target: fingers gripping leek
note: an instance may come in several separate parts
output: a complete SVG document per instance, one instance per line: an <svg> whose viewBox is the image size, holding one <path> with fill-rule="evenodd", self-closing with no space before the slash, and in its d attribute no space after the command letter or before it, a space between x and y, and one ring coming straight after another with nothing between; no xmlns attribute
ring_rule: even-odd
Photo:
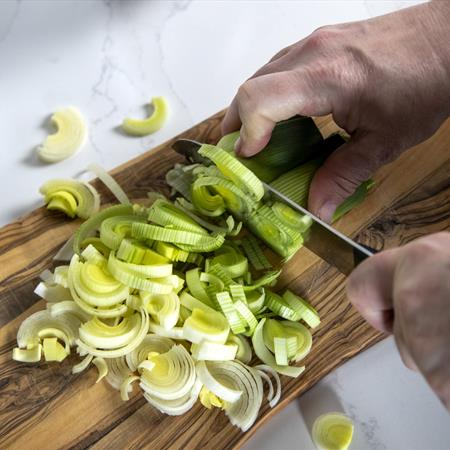
<svg viewBox="0 0 450 450"><path fill-rule="evenodd" d="M41 160L45 162L52 163L60 161L67 158L80 150L85 143L87 138L87 126L83 117L79 111L73 107L67 107L55 112L51 118L51 122L57 129L56 133L48 136L45 140L42 145L38 147L38 154Z"/></svg>

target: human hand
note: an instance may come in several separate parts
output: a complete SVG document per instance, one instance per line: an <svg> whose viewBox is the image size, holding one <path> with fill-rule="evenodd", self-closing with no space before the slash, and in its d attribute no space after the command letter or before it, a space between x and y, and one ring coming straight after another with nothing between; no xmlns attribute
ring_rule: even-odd
<svg viewBox="0 0 450 450"><path fill-rule="evenodd" d="M237 154L248 157L259 152L268 142L275 123L294 115L317 116L332 113L335 122L352 136L350 141L333 153L315 175L310 189L309 208L325 220L330 220L335 208L363 181L369 178L377 168L395 158L400 152L431 136L450 113L450 2L431 2L371 20L319 28L308 37L281 51L240 87L222 123L223 134L241 128L240 139L236 147Z"/></svg>
<svg viewBox="0 0 450 450"><path fill-rule="evenodd" d="M397 346L403 361L408 368L420 370L431 387L450 412L450 233L442 232L418 239L402 247L381 252L366 260L355 269L347 281L347 293L351 302L366 320L374 327L382 331L394 334Z"/></svg>

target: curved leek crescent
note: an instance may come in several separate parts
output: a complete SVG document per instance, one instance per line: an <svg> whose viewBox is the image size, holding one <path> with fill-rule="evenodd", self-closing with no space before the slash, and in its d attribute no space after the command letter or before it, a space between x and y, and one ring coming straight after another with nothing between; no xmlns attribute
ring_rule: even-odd
<svg viewBox="0 0 450 450"><path fill-rule="evenodd" d="M38 154L41 160L45 162L52 163L60 161L69 157L81 149L87 138L87 126L81 113L74 107L67 107L57 111L52 115L51 120L52 124L56 127L56 133L49 135L42 144L38 148Z"/></svg>
<svg viewBox="0 0 450 450"><path fill-rule="evenodd" d="M153 133L162 128L167 119L169 110L167 100L163 97L152 97L152 103L154 110L151 116L146 119L140 120L139 119L125 118L122 124L122 128L126 133L137 136L145 136Z"/></svg>
<svg viewBox="0 0 450 450"><path fill-rule="evenodd" d="M341 413L328 413L318 417L313 424L312 435L313 440L318 450L346 450L349 446L352 440L354 427L352 422L348 417Z"/></svg>
<svg viewBox="0 0 450 450"><path fill-rule="evenodd" d="M47 209L60 211L72 218L76 216L86 219L98 211L100 206L100 196L94 187L87 183L70 179L55 179L48 181L41 186L39 190L44 197Z"/></svg>

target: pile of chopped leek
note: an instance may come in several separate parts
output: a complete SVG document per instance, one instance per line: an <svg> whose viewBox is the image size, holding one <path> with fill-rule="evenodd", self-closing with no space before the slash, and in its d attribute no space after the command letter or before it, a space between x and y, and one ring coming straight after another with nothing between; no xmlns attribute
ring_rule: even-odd
<svg viewBox="0 0 450 450"><path fill-rule="evenodd" d="M104 378L127 401L136 383L148 402L160 411L170 415L182 415L199 402L206 408L222 408L233 424L245 432L255 422L263 399L265 382L269 406L274 407L282 395L279 374L297 378L306 368L300 363L311 350L312 342L311 330L321 324L318 314L308 302L289 290L275 292L273 288L280 274L263 250L267 246L287 260L301 245L311 222L288 206L267 199L260 179L230 152L218 146L204 145L198 151L204 162L174 167L167 175L167 183L181 196L171 201L158 194L150 193L151 206L131 204L123 191L110 176L97 167L90 167L113 191L121 203L98 211L85 211L83 199L71 183L50 183L41 188L50 207L88 218L72 237L73 251L65 264L43 273L34 293L47 301L47 308L31 315L20 326L17 337L18 347L13 350L13 359L24 362L62 361L73 352L81 359L73 366L74 374L86 370L92 363L98 370L98 381ZM82 184L83 193L87 196L93 193Z"/></svg>

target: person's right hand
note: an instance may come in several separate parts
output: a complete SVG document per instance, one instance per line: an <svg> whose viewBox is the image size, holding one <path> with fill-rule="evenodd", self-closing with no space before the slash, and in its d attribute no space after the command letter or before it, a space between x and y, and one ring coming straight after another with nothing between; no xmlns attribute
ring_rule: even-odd
<svg viewBox="0 0 450 450"><path fill-rule="evenodd" d="M450 232L443 232L415 240L402 247L384 251L369 258L359 265L350 276L347 282L347 293L350 300L368 322L377 329L394 334L396 342L405 365L420 371L448 410L450 411Z"/></svg>
<svg viewBox="0 0 450 450"><path fill-rule="evenodd" d="M241 128L241 136L235 151L244 156L250 156L262 150L269 140L275 123L294 115L317 116L332 113L335 122L351 135L351 140L331 155L316 174L310 189L309 208L325 220L330 220L336 206L380 166L395 158L400 152L432 135L450 113L450 2L436 1L370 20L320 28L306 38L280 52L241 86L228 111L222 125L223 134Z"/></svg>

